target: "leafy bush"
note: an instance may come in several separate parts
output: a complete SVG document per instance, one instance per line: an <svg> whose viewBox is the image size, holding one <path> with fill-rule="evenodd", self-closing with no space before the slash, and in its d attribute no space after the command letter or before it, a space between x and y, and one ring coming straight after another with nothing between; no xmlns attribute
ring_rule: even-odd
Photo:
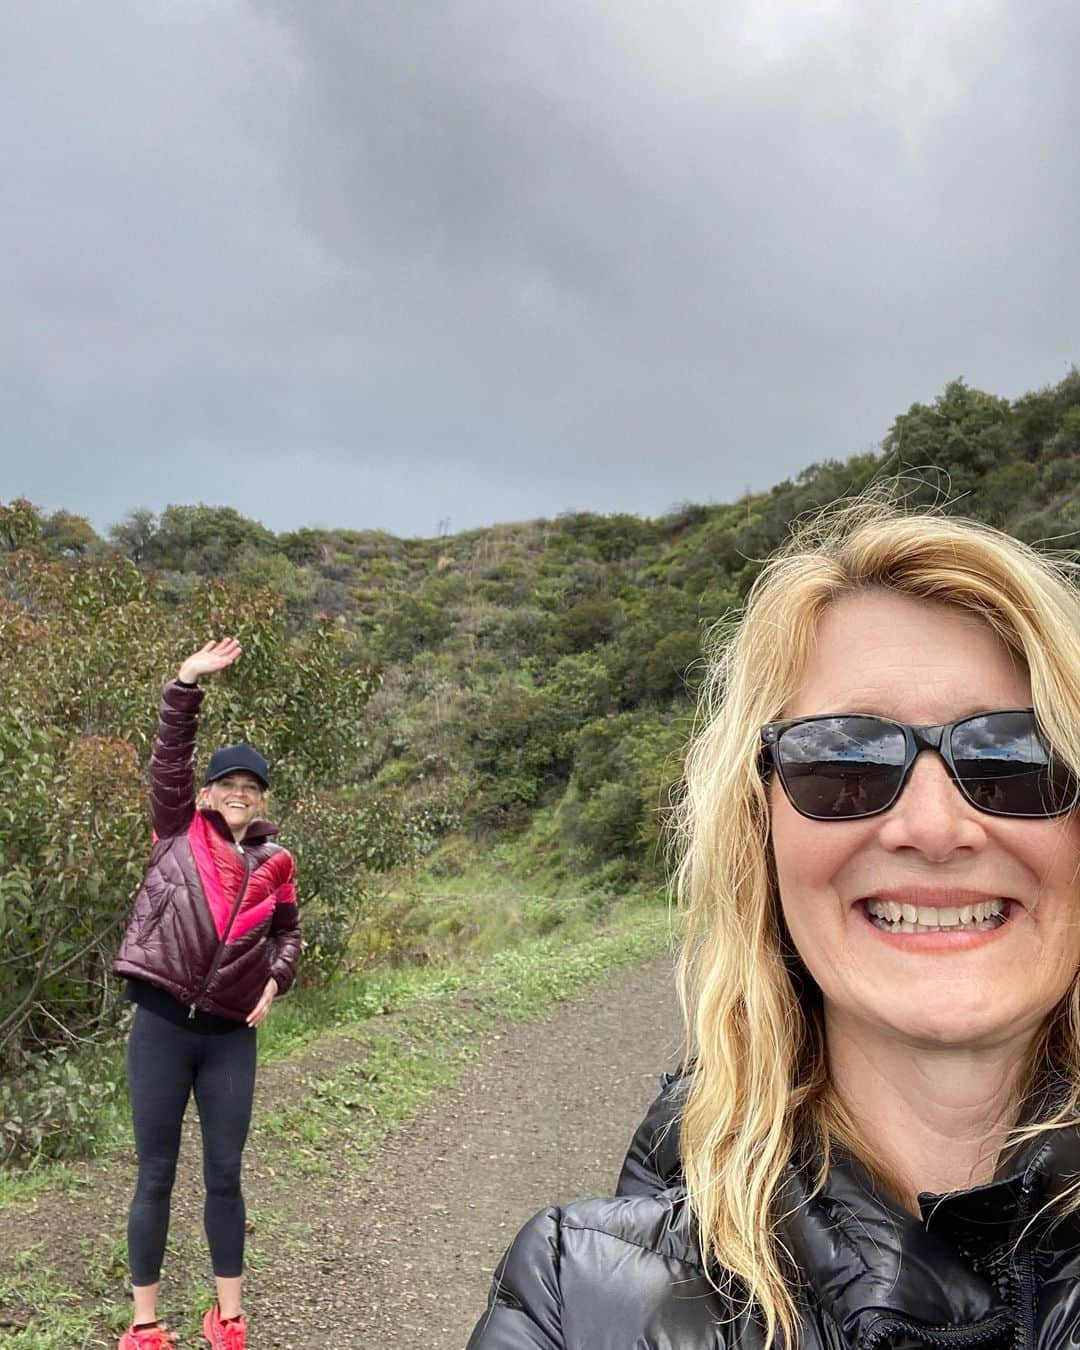
<svg viewBox="0 0 1080 1350"><path fill-rule="evenodd" d="M231 507L200 506L170 505L166 507L146 545L145 560L155 567L219 573L230 569L239 555L244 552L271 553L275 546L274 536L258 522L247 518Z"/></svg>
<svg viewBox="0 0 1080 1350"><path fill-rule="evenodd" d="M905 465L935 465L952 476L954 490L963 490L976 485L980 474L1000 463L1006 443L990 433L1008 420L1010 409L1007 401L968 387L963 380L953 380L931 405L916 403L906 413L897 417L884 442L886 452L896 454Z"/></svg>
<svg viewBox="0 0 1080 1350"><path fill-rule="evenodd" d="M637 712L600 719L585 726L579 736L571 786L575 791L566 797L562 811L564 834L570 844L584 847L593 862L623 856L633 860L638 870L658 867L665 826L665 806L682 772L681 752L689 731L685 720L672 716Z"/></svg>
<svg viewBox="0 0 1080 1350"><path fill-rule="evenodd" d="M404 812L405 831L410 845L415 854L421 856L432 852L442 838L460 827L462 818L460 797L452 790L443 789L435 794L409 803Z"/></svg>
<svg viewBox="0 0 1080 1350"><path fill-rule="evenodd" d="M701 639L697 628L676 630L662 637L646 655L641 667L641 680L644 696L654 700L664 700L682 694L698 685L701 678Z"/></svg>
<svg viewBox="0 0 1080 1350"><path fill-rule="evenodd" d="M618 604L610 598L598 594L580 601L569 608L558 623L556 631L556 641L571 652L583 652L611 638L615 632L621 616Z"/></svg>
<svg viewBox="0 0 1080 1350"><path fill-rule="evenodd" d="M1041 485L1044 492L1054 494L1071 491L1080 483L1080 419L1078 419L1078 453L1065 458L1056 458L1049 461L1044 468Z"/></svg>
<svg viewBox="0 0 1080 1350"><path fill-rule="evenodd" d="M1017 461L992 470L984 476L975 498L979 515L984 521L1002 528L1028 505L1041 476L1039 467L1033 463L1025 461Z"/></svg>
<svg viewBox="0 0 1080 1350"><path fill-rule="evenodd" d="M577 820L577 839L594 860L600 861L634 851L641 825L642 807L639 792L633 784L618 782L603 782L583 805Z"/></svg>
<svg viewBox="0 0 1080 1350"><path fill-rule="evenodd" d="M24 1054L6 1077L0 1080L0 1167L41 1157L56 1159L75 1156L83 1152L99 1121L102 1108L115 1092L115 1082L83 1064L81 1068L65 1049L57 1048L47 1053L35 1056Z"/></svg>
<svg viewBox="0 0 1080 1350"><path fill-rule="evenodd" d="M1043 452L1046 457L1060 460L1066 457L1075 457L1080 455L1080 404L1070 407L1062 414L1052 435L1048 437L1043 447Z"/></svg>
<svg viewBox="0 0 1080 1350"><path fill-rule="evenodd" d="M444 608L414 595L405 593L394 596L392 604L384 606L376 615L377 625L374 640L376 654L383 660L405 661L426 647L435 646L449 635L451 628L450 621Z"/></svg>
<svg viewBox="0 0 1080 1350"><path fill-rule="evenodd" d="M372 890L372 877L412 857L413 851L405 818L397 799L387 795L353 796L315 791L297 801L286 822L301 889L304 953L300 979L307 984L317 983L339 970L348 960L351 939L363 918Z"/></svg>
<svg viewBox="0 0 1080 1350"><path fill-rule="evenodd" d="M544 695L554 714L553 723L559 723L574 731L584 721L591 719L612 708L614 684L610 668L602 650L594 650L562 657L555 665L545 686Z"/></svg>

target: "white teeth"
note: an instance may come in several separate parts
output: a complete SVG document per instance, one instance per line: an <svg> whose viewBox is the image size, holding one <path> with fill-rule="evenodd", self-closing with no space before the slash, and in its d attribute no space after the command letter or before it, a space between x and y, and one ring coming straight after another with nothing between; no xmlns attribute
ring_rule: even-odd
<svg viewBox="0 0 1080 1350"><path fill-rule="evenodd" d="M921 932L963 928L976 931L983 931L999 927L1004 921L1005 900L995 899L959 907L947 906L922 906L885 900L871 900L867 902L868 913L877 926L893 932Z"/></svg>

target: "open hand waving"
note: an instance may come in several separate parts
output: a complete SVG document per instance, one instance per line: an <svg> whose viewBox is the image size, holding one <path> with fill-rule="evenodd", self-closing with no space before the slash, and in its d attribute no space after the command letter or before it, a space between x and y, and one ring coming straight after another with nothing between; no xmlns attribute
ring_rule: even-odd
<svg viewBox="0 0 1080 1350"><path fill-rule="evenodd" d="M195 684L200 677L220 671L233 663L241 653L242 649L241 645L233 636L221 639L208 641L203 647L186 658L182 664L178 673L178 679L187 684Z"/></svg>

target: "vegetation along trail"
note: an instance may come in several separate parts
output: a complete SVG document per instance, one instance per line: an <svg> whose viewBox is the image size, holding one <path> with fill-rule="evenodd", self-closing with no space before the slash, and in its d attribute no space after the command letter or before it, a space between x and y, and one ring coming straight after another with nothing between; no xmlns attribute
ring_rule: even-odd
<svg viewBox="0 0 1080 1350"><path fill-rule="evenodd" d="M494 1264L519 1226L543 1205L611 1191L632 1132L679 1050L671 955L662 950L663 915L656 914L627 938L615 933L605 957L594 941L574 956L541 946L527 955L508 954L488 984L482 978L362 1023L340 1026L299 1053L262 1069L244 1173L250 1235L246 1297L253 1345L262 1350L298 1350L325 1344L368 1350L460 1350L483 1309ZM29 1350L113 1346L127 1278L122 1226L134 1172L134 1155L126 1148L105 1158L73 1166L65 1182L0 1207L0 1346ZM195 1328L209 1288L201 1226L197 1123L193 1108L187 1116L164 1274L163 1311L186 1345L199 1343ZM558 988L553 1008L550 992L535 1002L538 979Z"/></svg>

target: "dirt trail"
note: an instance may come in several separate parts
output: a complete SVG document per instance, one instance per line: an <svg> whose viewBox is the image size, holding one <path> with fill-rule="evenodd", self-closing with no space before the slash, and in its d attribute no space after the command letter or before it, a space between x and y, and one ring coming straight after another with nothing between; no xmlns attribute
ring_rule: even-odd
<svg viewBox="0 0 1080 1350"><path fill-rule="evenodd" d="M301 1175L278 1162L273 1141L255 1140L245 1156L245 1192L255 1224L245 1291L252 1350L418 1350L461 1350L484 1306L493 1266L518 1227L542 1205L611 1192L630 1135L656 1091L658 1073L676 1060L678 1026L670 955L614 974L582 998L562 1005L540 1020L481 1033L475 1060L450 1091L363 1156L350 1135L340 1136L319 1155L331 1163L325 1175ZM122 1238L135 1167L131 1149L104 1161L80 1164L71 1190L46 1192L26 1205L0 1210L0 1345L36 1315L26 1283L40 1262L49 1266L49 1288L69 1306L93 1310L91 1334L77 1336L85 1350L116 1346L105 1320L129 1307ZM161 1312L176 1324L180 1305L202 1308L211 1288L201 1224L202 1193L195 1112L189 1111L174 1197ZM313 1076L350 1061L364 1065L380 1025L322 1042L308 1055L261 1069L255 1114L303 1102ZM77 1341L61 1336L40 1343L65 1347ZM422 1008L412 1035L425 1034ZM205 1344L185 1334L182 1345Z"/></svg>
<svg viewBox="0 0 1080 1350"><path fill-rule="evenodd" d="M512 1027L465 1074L454 1091L382 1144L368 1177L346 1176L309 1198L313 1250L302 1264L251 1275L248 1285L260 1349L315 1346L331 1327L333 1346L370 1350L461 1350L484 1306L493 1266L520 1224L546 1204L611 1193L630 1135L657 1090L657 1074L676 1060L678 1023L669 956L636 967L538 1022Z"/></svg>

